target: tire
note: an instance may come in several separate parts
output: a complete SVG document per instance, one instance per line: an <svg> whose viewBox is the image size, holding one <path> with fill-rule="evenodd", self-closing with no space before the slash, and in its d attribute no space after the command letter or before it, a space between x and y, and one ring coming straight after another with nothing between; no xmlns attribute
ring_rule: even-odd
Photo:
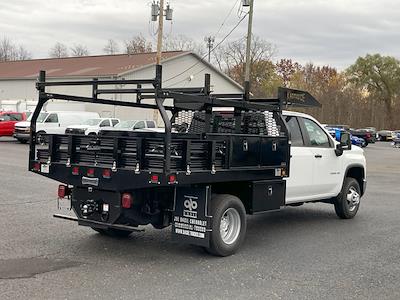
<svg viewBox="0 0 400 300"><path fill-rule="evenodd" d="M102 235L113 237L117 237L124 238L128 237L132 232L133 231L129 231L117 229L111 228L103 229L92 227L91 227L93 230L101 234Z"/></svg>
<svg viewBox="0 0 400 300"><path fill-rule="evenodd" d="M26 144L28 141L29 140L21 139L17 139L19 143L24 144Z"/></svg>
<svg viewBox="0 0 400 300"><path fill-rule="evenodd" d="M45 145L45 141L42 136L44 134L45 134L47 133L43 131L39 131L36 135L36 143L41 145Z"/></svg>
<svg viewBox="0 0 400 300"><path fill-rule="evenodd" d="M360 204L361 194L361 190L359 184L357 180L351 177L347 177L344 182L341 193L336 198L334 202L335 211L338 217L342 219L349 219L354 218L358 211Z"/></svg>
<svg viewBox="0 0 400 300"><path fill-rule="evenodd" d="M206 249L208 253L218 256L228 256L234 254L240 247L245 237L247 224L246 221L246 213L245 208L240 199L234 196L226 194L219 194L212 197L211 205L212 225L212 230L210 240L210 247Z"/></svg>

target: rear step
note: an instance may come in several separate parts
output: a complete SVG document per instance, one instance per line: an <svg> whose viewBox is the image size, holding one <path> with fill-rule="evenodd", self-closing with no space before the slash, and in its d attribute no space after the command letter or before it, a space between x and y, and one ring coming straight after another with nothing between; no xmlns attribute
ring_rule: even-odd
<svg viewBox="0 0 400 300"><path fill-rule="evenodd" d="M142 232L146 231L142 228L118 224L112 224L95 221L94 220L80 219L76 217L65 215L58 214L54 214L53 217L66 220L78 222L80 224L79 225L96 227L97 228L103 228L101 229L108 228L112 228L116 229L132 231L138 232Z"/></svg>

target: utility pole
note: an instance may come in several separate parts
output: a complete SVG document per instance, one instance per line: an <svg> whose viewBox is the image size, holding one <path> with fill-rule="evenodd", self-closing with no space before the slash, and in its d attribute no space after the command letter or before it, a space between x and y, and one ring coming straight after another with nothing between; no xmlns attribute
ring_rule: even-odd
<svg viewBox="0 0 400 300"><path fill-rule="evenodd" d="M250 96L250 81L251 61L251 49L252 29L253 18L254 6L254 0L249 0L249 7L250 5L249 14L248 28L247 39L246 53L245 74L245 96L246 100L248 100ZM242 1L244 2L242 3L246 2L248 1Z"/></svg>
<svg viewBox="0 0 400 300"><path fill-rule="evenodd" d="M157 47L156 64L159 65L161 64L162 52L163 38L164 16L167 21L172 21L173 9L171 9L170 5L168 2L166 8L164 11L164 6L165 0L160 0L159 2L153 1L152 5L151 6L151 20L155 22L156 22L158 18L158 34Z"/></svg>
<svg viewBox="0 0 400 300"><path fill-rule="evenodd" d="M204 40L207 44L208 52L208 62L211 62L211 52L214 46L215 38L216 37L208 36L210 37L205 37Z"/></svg>
<svg viewBox="0 0 400 300"><path fill-rule="evenodd" d="M160 0L159 13L159 21L158 36L157 49L157 53L156 64L159 65L161 64L162 46L163 33L164 19L164 0Z"/></svg>

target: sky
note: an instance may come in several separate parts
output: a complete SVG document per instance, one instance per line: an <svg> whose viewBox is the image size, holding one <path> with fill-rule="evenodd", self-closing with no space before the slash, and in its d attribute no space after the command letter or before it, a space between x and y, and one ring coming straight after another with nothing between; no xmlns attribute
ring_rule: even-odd
<svg viewBox="0 0 400 300"><path fill-rule="evenodd" d="M276 46L275 59L290 58L303 64L310 62L320 65L328 65L342 69L350 65L359 57L371 53L379 53L400 58L400 0L254 0L255 5L254 18L254 33ZM48 56L49 50L57 41L67 45L82 44L86 45L92 55L101 54L108 39L113 39L122 45L124 40L139 34L154 40L154 25L150 20L150 0L14 0L2 2L0 6L0 38L7 37L16 43L24 45L31 53L34 58L43 58ZM240 14L238 10L240 0L170 0L171 5L174 10L174 21L166 23L165 34L184 35L203 43L204 36L215 35L232 7L238 3L215 38L218 43L238 22ZM247 23L243 22L226 41L236 40L246 35Z"/></svg>

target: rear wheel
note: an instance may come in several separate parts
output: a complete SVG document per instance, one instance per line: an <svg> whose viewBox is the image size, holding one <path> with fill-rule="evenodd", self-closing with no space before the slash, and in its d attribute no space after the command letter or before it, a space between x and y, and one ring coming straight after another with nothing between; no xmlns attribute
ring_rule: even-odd
<svg viewBox="0 0 400 300"><path fill-rule="evenodd" d="M210 247L206 249L209 253L219 256L228 256L234 254L240 247L244 239L246 231L246 212L243 204L240 199L234 196L225 194L221 194L213 196L211 205L212 225L212 229L210 241Z"/></svg>
<svg viewBox="0 0 400 300"><path fill-rule="evenodd" d="M112 228L102 229L91 227L94 230L102 235L104 235L114 237L128 237L132 232L133 231L129 231L117 229Z"/></svg>
<svg viewBox="0 0 400 300"><path fill-rule="evenodd" d="M354 217L357 213L360 205L361 192L359 184L357 180L351 177L347 177L344 182L341 193L335 200L334 205L337 216L343 219L350 219Z"/></svg>

